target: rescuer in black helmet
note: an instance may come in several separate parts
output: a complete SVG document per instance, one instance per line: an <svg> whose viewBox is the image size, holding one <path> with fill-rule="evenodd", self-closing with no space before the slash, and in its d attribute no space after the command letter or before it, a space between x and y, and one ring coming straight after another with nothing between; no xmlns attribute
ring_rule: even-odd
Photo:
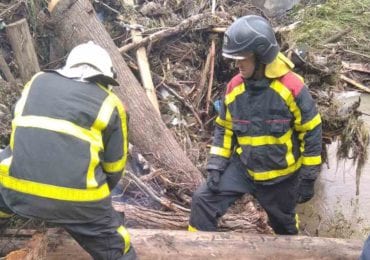
<svg viewBox="0 0 370 260"><path fill-rule="evenodd" d="M239 18L229 27L225 33L222 51L223 56L235 60L240 72L230 80L227 86L218 117L216 118L214 137L207 166L208 175L206 183L199 187L193 196L191 211L189 230L216 231L217 221L226 211L231 204L246 193L253 195L267 212L271 226L276 234L298 234L298 217L295 211L296 204L310 200L314 194L314 183L321 166L321 119L311 96L301 77L292 71L294 64L280 52L273 30L268 21L259 16L250 15Z"/></svg>

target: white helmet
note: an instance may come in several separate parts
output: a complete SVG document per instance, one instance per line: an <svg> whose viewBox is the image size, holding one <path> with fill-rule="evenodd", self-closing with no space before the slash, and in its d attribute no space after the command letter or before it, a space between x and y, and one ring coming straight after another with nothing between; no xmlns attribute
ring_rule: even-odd
<svg viewBox="0 0 370 260"><path fill-rule="evenodd" d="M83 65L90 65L93 69L91 74L85 79L95 79L100 80L107 84L114 85L119 85L119 83L115 80L116 76L113 66L112 61L107 51L98 45L91 41L78 45L72 49L66 61L64 69L70 70L78 66Z"/></svg>

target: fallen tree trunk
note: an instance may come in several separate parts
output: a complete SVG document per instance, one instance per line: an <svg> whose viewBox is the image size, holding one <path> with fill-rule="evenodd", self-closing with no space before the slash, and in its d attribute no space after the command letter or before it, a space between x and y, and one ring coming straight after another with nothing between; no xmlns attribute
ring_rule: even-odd
<svg viewBox="0 0 370 260"><path fill-rule="evenodd" d="M129 130L129 136L130 142L134 144L146 158L155 163L156 167L165 169L166 177L179 183L183 183L185 188L192 190L201 182L203 178L201 174L187 157L161 119L148 99L139 83L126 64L110 36L98 19L92 6L88 0L67 0L63 1L55 0L49 6L56 35L59 40L60 44L68 50L80 43L92 40L106 49L110 54L118 74L119 87L114 89L117 94L127 106L130 115Z"/></svg>
<svg viewBox="0 0 370 260"><path fill-rule="evenodd" d="M135 248L138 256L141 260L164 259L205 259L210 257L213 259L277 259L358 259L360 254L363 242L358 240L349 240L330 238L309 237L301 236L280 236L247 234L230 232L196 232L161 230L137 229L129 229L131 236L131 242ZM48 241L48 250L44 259L79 259L81 260L91 258L66 233L62 233L56 229L50 229L46 234Z"/></svg>

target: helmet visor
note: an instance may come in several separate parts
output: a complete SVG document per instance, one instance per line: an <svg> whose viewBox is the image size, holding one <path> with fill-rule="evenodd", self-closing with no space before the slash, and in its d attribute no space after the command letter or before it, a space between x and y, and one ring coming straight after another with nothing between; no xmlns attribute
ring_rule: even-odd
<svg viewBox="0 0 370 260"><path fill-rule="evenodd" d="M223 57L236 60L243 60L251 57L252 55L253 57L253 53L248 53L240 54L242 53L232 54L228 54L224 52L222 53Z"/></svg>

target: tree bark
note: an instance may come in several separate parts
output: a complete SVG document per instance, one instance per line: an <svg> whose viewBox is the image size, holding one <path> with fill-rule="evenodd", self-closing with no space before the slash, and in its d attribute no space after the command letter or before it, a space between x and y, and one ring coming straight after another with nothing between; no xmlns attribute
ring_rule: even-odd
<svg viewBox="0 0 370 260"><path fill-rule="evenodd" d="M162 211L128 204L117 203L113 202L114 209L118 212L124 212L125 216L125 221L128 226L136 228L168 229L172 229L187 230L189 223L189 212L179 211L174 212L170 211ZM251 204L246 202L248 198L243 199L244 210L237 213L233 212L233 208L230 208L226 214L219 220L218 226L219 230L226 231L238 231L252 233L262 233L266 234L271 233L271 229L267 226L267 219L264 213L257 210Z"/></svg>
<svg viewBox="0 0 370 260"><path fill-rule="evenodd" d="M201 182L203 178L201 174L187 157L163 122L146 96L141 86L124 61L121 55L110 36L98 19L92 6L88 0L66 0L62 1L54 0L49 6L55 30L60 43L67 51L80 43L92 40L107 50L111 56L114 66L118 73L118 81L121 85L114 89L116 93L127 107L130 115L129 130L129 136L130 142L134 144L146 158L155 163L158 169L160 167L166 169L167 177L180 183L184 183L184 186L192 190Z"/></svg>
<svg viewBox="0 0 370 260"><path fill-rule="evenodd" d="M309 237L303 236L281 236L248 234L229 232L194 232L169 230L129 229L131 237L131 242L135 249L139 258L142 260L163 259L226 259L230 260L249 259L257 260L262 259L273 259L277 260L294 259L358 259L362 248L363 242L358 240L349 240L330 238ZM69 235L56 229L49 229L46 235L48 239L48 249L45 259L76 259L83 260L91 259L76 242L71 239ZM34 260L43 258L28 258Z"/></svg>
<svg viewBox="0 0 370 260"><path fill-rule="evenodd" d="M18 21L7 26L6 27L7 36L11 45L16 60L18 65L21 79L23 83L28 82L34 74L40 71L40 69L38 61L29 29L28 24L26 19L22 19Z"/></svg>

